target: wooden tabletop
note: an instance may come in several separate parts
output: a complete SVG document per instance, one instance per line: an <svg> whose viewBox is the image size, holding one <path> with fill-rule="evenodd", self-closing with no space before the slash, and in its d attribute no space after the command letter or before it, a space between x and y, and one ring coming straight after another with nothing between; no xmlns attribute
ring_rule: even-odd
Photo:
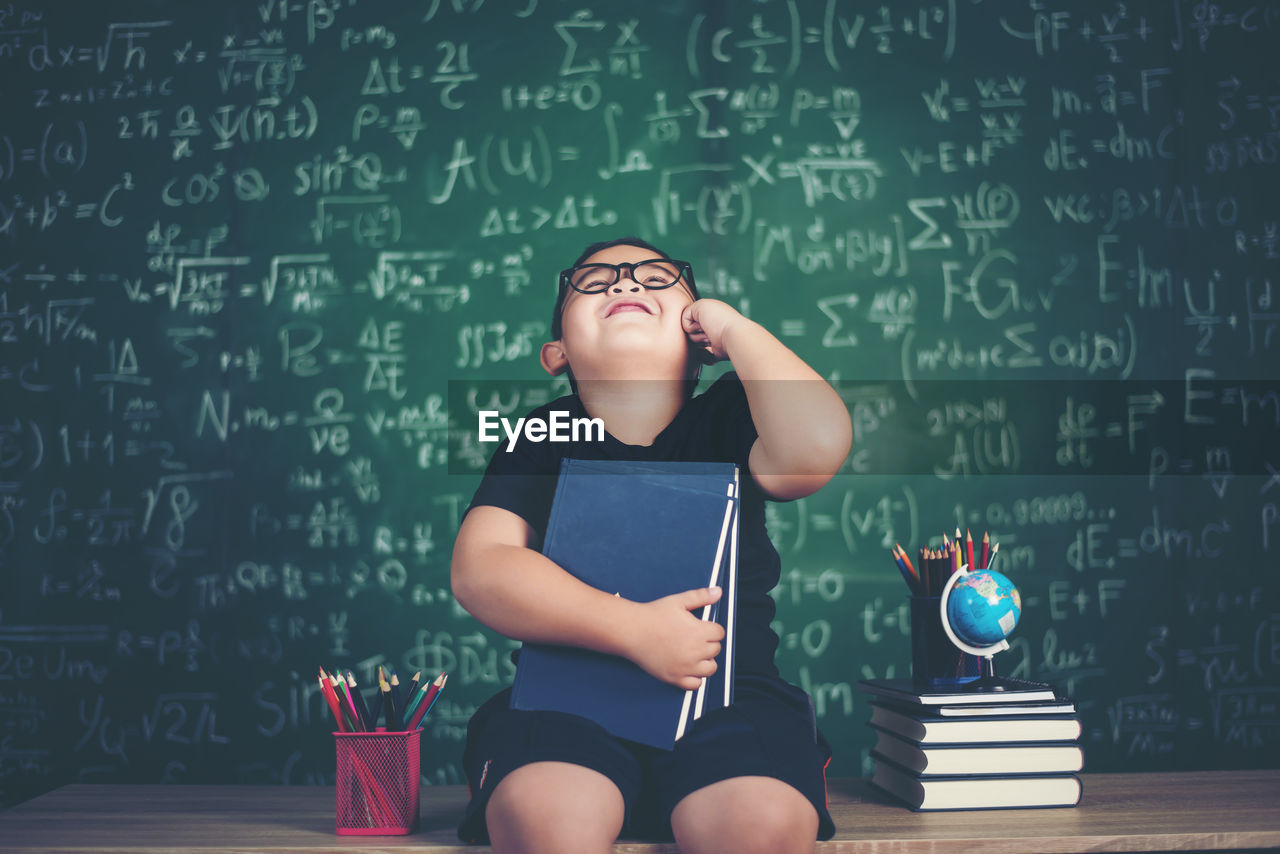
<svg viewBox="0 0 1280 854"><path fill-rule="evenodd" d="M1082 805L1063 809L914 813L893 803L862 779L831 780L831 810L838 830L835 838L818 846L819 854L936 854L937 850L1017 854L1031 852L1211 850L1280 847L1280 770L1146 774L1085 774ZM358 837L335 835L335 793L333 787L281 786L76 784L67 786L0 813L0 850L38 854L142 852L146 854L276 852L398 851L408 849L435 853L488 851L488 847L460 844L454 830L467 794L462 787L423 787L420 830L410 836ZM619 841L614 854L676 854L675 845Z"/></svg>

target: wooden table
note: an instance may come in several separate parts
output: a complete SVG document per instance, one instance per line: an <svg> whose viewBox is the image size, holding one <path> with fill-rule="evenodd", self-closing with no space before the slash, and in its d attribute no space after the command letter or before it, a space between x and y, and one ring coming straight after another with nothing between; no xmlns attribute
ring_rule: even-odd
<svg viewBox="0 0 1280 854"><path fill-rule="evenodd" d="M1030 852L1211 850L1280 847L1280 770L1151 774L1085 774L1083 804L1069 809L913 813L894 804L862 779L831 780L831 810L838 830L834 839L818 845L821 854L965 851L1023 854ZM422 790L421 830L403 837L353 837L334 834L335 791L332 787L283 786L72 784L0 813L0 851L172 854L180 853L389 851L482 852L489 848L459 843L453 830L466 798L461 787L426 787ZM675 845L620 841L613 850L618 854L675 854Z"/></svg>

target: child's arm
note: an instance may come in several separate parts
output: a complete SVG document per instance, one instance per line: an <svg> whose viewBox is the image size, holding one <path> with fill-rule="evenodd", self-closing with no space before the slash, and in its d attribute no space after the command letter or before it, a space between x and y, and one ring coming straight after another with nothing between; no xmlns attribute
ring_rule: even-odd
<svg viewBox="0 0 1280 854"><path fill-rule="evenodd" d="M459 604L486 626L516 640L571 645L626 657L657 678L686 690L698 689L701 678L713 674L724 631L717 623L700 621L692 612L719 599L719 588L689 590L644 604L625 600L585 584L540 553L528 547L533 532L523 518L505 509L478 505L465 515L454 546L451 569L452 590Z"/></svg>
<svg viewBox="0 0 1280 854"><path fill-rule="evenodd" d="M827 483L843 464L852 443L852 430L847 408L834 389L793 352L759 324L747 318L727 304L717 300L700 299L687 306L682 319L686 333L715 359L727 358L742 381L758 436L750 454L749 465L755 482L773 499L788 500L811 494Z"/></svg>

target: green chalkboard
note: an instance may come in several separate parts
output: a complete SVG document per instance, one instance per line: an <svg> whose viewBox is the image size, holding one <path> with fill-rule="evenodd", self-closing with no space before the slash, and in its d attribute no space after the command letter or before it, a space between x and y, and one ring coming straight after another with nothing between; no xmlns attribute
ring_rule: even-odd
<svg viewBox="0 0 1280 854"><path fill-rule="evenodd" d="M278 0L206 4L122 1L85 4L11 2L0 9L0 805L73 781L322 782L333 779L334 751L314 677L318 665L452 674L423 741L424 780L455 784L469 714L511 679L510 641L484 628L453 603L447 578L451 544L490 448L476 441L476 410L518 414L564 389L537 367L557 272L590 241L635 233L694 263L700 288L763 323L841 390L856 440L844 470L817 496L768 508L784 571L776 593L780 669L812 694L840 776L866 773L871 739L857 679L908 673L906 590L887 553L895 541L911 551L959 528L993 534L1027 607L1001 672L1053 682L1080 706L1089 771L1273 765L1280 734L1280 595L1273 567L1280 529L1278 331L1280 93L1275 4L1245 0L1057 4L960 0L886 5L852 0L678 3Z"/></svg>

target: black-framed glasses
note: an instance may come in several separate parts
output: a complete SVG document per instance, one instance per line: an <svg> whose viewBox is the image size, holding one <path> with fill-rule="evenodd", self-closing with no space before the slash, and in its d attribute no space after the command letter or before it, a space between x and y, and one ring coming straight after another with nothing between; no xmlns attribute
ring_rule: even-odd
<svg viewBox="0 0 1280 854"><path fill-rule="evenodd" d="M685 279L692 290L692 270L689 262L671 259L654 259L640 262L615 264L596 263L584 264L562 271L560 275L561 290L568 286L581 293L590 294L602 293L621 279L623 269L626 269L631 279L649 290L667 289Z"/></svg>

